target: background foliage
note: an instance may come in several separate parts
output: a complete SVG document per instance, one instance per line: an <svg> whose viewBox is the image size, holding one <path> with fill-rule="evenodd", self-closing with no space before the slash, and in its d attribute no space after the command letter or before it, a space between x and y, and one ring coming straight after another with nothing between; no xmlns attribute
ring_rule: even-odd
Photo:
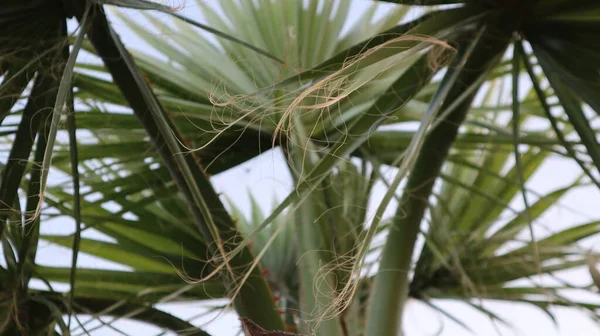
<svg viewBox="0 0 600 336"><path fill-rule="evenodd" d="M423 302L468 329L470 324L438 304L446 299L464 302L498 322L507 323L483 304L490 300L526 303L538 307L554 319L551 307L566 306L598 319L598 305L566 295L567 290L596 293L595 284L573 284L556 273L586 267L596 279L595 254L580 243L599 232L596 219L548 232L540 230L538 220L567 193L579 188L598 187L599 157L595 116L600 107L596 92L600 86L599 53L594 41L600 7L592 1L388 1L385 17L376 17L378 2L372 2L350 26L351 1L243 1L197 2L202 20L161 5L139 0L9 2L0 12L1 59L0 114L4 154L0 187L0 228L5 262L0 270L0 330L7 335L77 334L94 331L80 322L79 316L116 317L100 324L111 329L117 319L137 319L180 334L207 335L206 331L160 309L160 303L233 299L226 308L266 329L321 335L396 335L408 299ZM254 199L248 214L214 189L211 175L222 174L270 149L284 157L294 187L266 213ZM558 157L572 161L581 174L544 194L530 189L529 182L546 161ZM73 250L70 267L37 263L40 245L46 242ZM111 20L118 20L151 48L127 50L104 13L115 5L135 10L113 10ZM122 270L86 268L77 263L79 252L122 265ZM69 216L76 224L71 233L47 234L43 226ZM73 16L81 26L69 37L67 20ZM67 291L54 290L68 284Z"/></svg>

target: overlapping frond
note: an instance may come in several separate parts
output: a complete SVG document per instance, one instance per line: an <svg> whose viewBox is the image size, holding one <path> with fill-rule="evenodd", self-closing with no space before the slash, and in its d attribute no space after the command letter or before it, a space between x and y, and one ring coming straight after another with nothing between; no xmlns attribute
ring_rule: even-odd
<svg viewBox="0 0 600 336"><path fill-rule="evenodd" d="M352 1L195 1L202 17L144 0L8 2L0 11L0 112L3 167L0 183L0 228L5 266L0 267L0 331L36 334L57 328L66 336L75 326L60 316L84 313L139 319L169 330L193 329L190 323L147 306L161 302L231 298L236 312L267 330L292 330L320 335L395 335L404 301L409 297L437 307L435 299L462 300L493 319L495 315L475 299L521 301L547 310L551 305L583 308L596 318L598 306L570 299L562 293L573 285L546 287L535 280L589 264L592 271L595 254L577 247L580 241L597 234L596 220L539 236L538 219L572 189L590 185L599 186L600 156L595 115L600 109L600 50L594 42L600 27L599 5L590 0L566 1L386 1L369 3L356 20ZM226 208L210 182L210 175L223 173L271 148L283 152L294 184L292 192L264 216L255 200L249 217L231 204ZM575 161L582 176L544 195L529 190L528 181L553 156ZM73 249L72 267L35 265L38 240ZM40 234L40 226L58 214L76 219L75 234ZM129 271L76 268L79 251L128 267ZM128 51L113 28L113 19L151 48ZM384 182L385 190L372 219L367 212L376 182ZM395 197L400 202L395 217L380 216ZM81 23L80 30L68 36L66 21L73 16ZM54 292L50 282L71 285L70 295ZM46 290L30 290L30 278L47 282ZM388 181L381 172L383 165L391 167L396 176ZM109 242L85 234L92 229L113 239ZM49 173L73 177L66 182L48 180ZM414 251L419 235L426 241L420 250ZM86 57L71 65L80 49Z"/></svg>

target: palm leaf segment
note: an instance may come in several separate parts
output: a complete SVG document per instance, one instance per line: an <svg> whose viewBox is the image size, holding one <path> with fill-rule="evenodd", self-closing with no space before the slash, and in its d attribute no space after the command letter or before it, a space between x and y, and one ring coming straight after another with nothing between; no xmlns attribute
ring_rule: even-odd
<svg viewBox="0 0 600 336"><path fill-rule="evenodd" d="M113 187L97 184L97 188L105 188L104 199L126 194L121 190L128 183L127 196L118 201L129 211L139 201L144 213L147 206L170 209L173 214L188 212L176 197L159 198L160 192L175 195L177 189L192 207L193 219L189 224L177 217L153 218L155 223L164 222L176 227L170 237L177 244L189 239L190 251L176 253L174 248L162 247L160 253L167 255L189 254L191 269L197 270L198 249L190 244L214 239L214 229L232 220L226 215L216 215L222 223L207 223L201 200L211 199L221 209L212 189L201 182L204 171L186 158L173 163L173 139L197 149L208 172L217 173L242 162L268 146L278 126L308 137L316 148L335 148L350 124L366 132L383 123L420 120L436 90L446 90L447 81L424 81L404 96L387 88L408 87L410 71L419 69L418 54L397 54L412 47L430 50L421 42L393 41L385 31L434 36L458 42L458 49L484 22L488 25L440 110L451 122L472 125L446 156L458 128L441 125L429 133L419 157L428 158L433 154L440 163L418 158L408 182L413 185L440 176L441 165L448 158L452 163L441 174L445 185L433 206L428 243L419 256L416 272L407 295L419 298L455 296L457 286L465 285L464 275L474 283L473 292L481 296L478 286L498 286L498 296L509 297L503 283L532 274L532 264L515 274L475 273L467 266L477 259L500 265L522 255L528 245L507 254L504 259L495 256L493 250L514 238L526 222L520 214L502 230L491 230L494 217L514 196L520 185L495 181L500 158L481 159L476 153L506 149L516 135L489 125L490 117L502 115L502 102L472 108L471 101L484 81L502 81L515 66L499 60L516 32L532 46L533 55L523 54L523 69L529 70L533 83L539 82L532 70L543 69L552 87L538 89L521 103L521 118L546 118L558 126L552 132L528 133L517 140L531 145L533 153L550 150L576 159L593 181L592 165L598 167L597 144L584 109L598 110L594 89L599 83L595 49L587 36L598 26L593 14L598 6L589 0L567 5L560 1L532 2L488 1L430 13L404 25L394 26L410 7L421 2L402 1L386 19L369 24L369 12L346 36L338 37L349 9L344 1L317 14L315 0L306 9L297 2L288 2L283 6L268 2L238 4L225 1L223 7L237 19L229 21L202 5L210 24L225 33L251 43L283 60L284 65L228 40L219 40L217 46L178 20L168 26L149 16L150 22L162 31L172 31L174 39L168 43L155 38L141 26L129 21L130 27L170 59L168 64L142 53L135 53L137 63L151 84L168 116L166 126L177 131L174 139L160 129L161 116L136 68L129 63L109 60L122 54L119 41L107 30L89 39L105 62L122 94L107 81L83 71L75 77L76 99L90 107L77 115L79 129L89 129L99 142L80 146L82 162L109 157L116 160L99 168L85 167L87 173L127 168L133 175L115 180ZM29 157L36 131L48 132L37 111L51 108L62 69L44 65L67 59L59 48L52 52L56 39L65 37L64 14L55 3L41 1L30 6L12 5L3 10L2 17L33 12L56 13L44 16L48 43L31 52L20 43L37 34L5 35L16 38L8 43L9 56L3 57L2 114L23 115L16 129L6 121L6 134L17 134L2 180L3 217L9 218L25 168L21 162ZM368 133L373 142L360 135L352 139L349 153L391 164L407 146L412 134L396 131ZM115 216L101 211L96 203L93 217L102 231L118 239L119 246L106 247L105 259L116 249L129 249L132 254L147 255L147 245L122 229L138 221L111 223L101 218ZM347 65L344 61L364 50L378 51L368 55L341 82L332 81L302 100L297 118L286 118L287 106L296 99L306 83L317 83ZM593 233L593 222L571 240L552 239L539 242L539 258L544 262L564 258L563 246ZM501 197L484 194L471 200L494 209L486 218L459 201L446 205L465 186L473 190L494 187ZM147 151L145 132L162 152L158 170L149 168L155 157L142 164L130 153ZM460 234L475 232L456 258L452 245L436 227ZM47 203L60 209L67 194L58 187L48 191ZM20 237L9 228L5 234L14 246L32 246L38 238ZM402 225L416 234L424 216L424 205ZM141 260L131 267L150 272L166 272L165 264ZM136 189L134 180L138 171L157 182L156 187ZM32 78L34 82L26 108L18 108L17 98ZM385 248L382 263L389 266L412 259L410 240L403 255L389 263ZM114 106L129 103L144 126L142 130L130 115L119 113ZM65 170L66 157L56 152L53 166ZM280 329L276 318L258 323L268 329ZM579 136L579 141L568 143L560 133L572 132ZM434 190L429 185L414 192L427 199ZM14 258L15 271L28 253L28 247ZM549 98L557 96L560 113L550 111ZM499 243L486 246L484 238L493 231ZM83 4L70 7L71 11L83 19ZM92 26L107 27L98 11ZM97 65L80 64L79 69L106 71ZM581 264L581 259L560 264L563 269ZM29 187L31 203L35 203L35 179ZM374 106L383 115L365 120L363 116L372 114ZM527 172L529 162L523 158L523 166L513 170ZM86 176L83 184L94 185L94 176ZM397 48L376 48L387 43L398 43ZM523 290L520 295L535 294L535 287ZM82 240L81 250L96 243ZM333 97L342 97L335 105L326 102ZM85 225L92 225L93 218L83 216ZM69 244L59 237L45 237L50 240ZM573 55L581 58L583 62L569 62ZM444 142L437 138L441 134L451 135ZM254 22L255 31L241 22ZM344 85L361 82L360 89ZM36 148L44 148L46 142L39 140ZM326 173L339 161L331 160ZM9 281L5 288L19 288ZM216 285L215 296L224 289ZM427 6L446 2L428 1ZM47 54L39 60L31 55ZM388 331L395 328L380 322ZM423 171L425 163L434 168ZM314 108L325 103L328 109ZM364 142L363 151L354 151ZM2 20L7 28L12 21ZM447 291L440 296L435 289ZM284 147L294 148L282 140ZM237 55L235 59L221 55ZM281 11L285 16L271 14Z"/></svg>

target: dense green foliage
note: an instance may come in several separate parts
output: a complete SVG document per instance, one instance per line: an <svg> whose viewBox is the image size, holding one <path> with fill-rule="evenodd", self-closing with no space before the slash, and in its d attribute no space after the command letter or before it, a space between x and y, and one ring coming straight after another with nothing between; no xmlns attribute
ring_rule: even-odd
<svg viewBox="0 0 600 336"><path fill-rule="evenodd" d="M109 316L139 320L182 335L208 335L205 331L184 320L160 310L158 303L231 299L230 309L268 331L283 330L316 335L397 335L407 300L420 300L467 327L468 323L437 306L439 299L459 300L496 319L477 299L519 302L537 306L552 316L550 306L564 306L583 310L596 320L600 306L567 298L562 291L573 286L544 286L535 281L515 281L546 277L588 265L594 277L593 253L579 248L579 242L598 233L597 220L537 237L536 221L571 189L599 184L600 154L594 119L600 108L600 49L595 37L600 31L600 5L590 0L387 1L385 16L376 16L379 3L374 0L350 26L351 1L279 0L196 2L203 20L181 14L178 10L142 0L6 0L0 11L0 134L4 147L0 185L0 233L5 261L0 269L0 334L5 335L80 334L79 315ZM266 215L254 199L248 214L216 192L210 175L222 174L270 149L282 153L294 184L291 192ZM528 181L551 156L575 161L582 176L542 195L528 189ZM36 264L40 240L72 249L71 268ZM106 16L107 8L115 9L110 18L122 23L150 48L128 50ZM130 271L74 267L81 252L129 267ZM71 217L77 225L72 234L41 234L40 227L61 217ZM82 230L101 232L112 241L82 237ZM72 37L68 35L67 20L81 24ZM386 217L383 212L397 203L394 216ZM69 292L55 291L56 284L68 284ZM386 186L382 195L374 192L377 184ZM595 292L595 286L583 286L582 291ZM31 285L33 280L44 283L43 289ZM56 176L70 177L57 183Z"/></svg>

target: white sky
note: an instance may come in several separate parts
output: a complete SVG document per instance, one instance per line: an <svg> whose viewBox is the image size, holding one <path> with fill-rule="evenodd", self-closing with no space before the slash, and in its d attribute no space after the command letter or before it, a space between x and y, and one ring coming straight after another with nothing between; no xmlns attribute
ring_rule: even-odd
<svg viewBox="0 0 600 336"><path fill-rule="evenodd" d="M511 330L501 325L495 327L487 317L459 303L447 302L439 302L440 306L448 308L450 312L464 321L479 335L531 335L587 335L600 334L600 328L584 315L574 310L562 309L552 309L556 314L558 326L553 325L552 321L540 310L522 304L490 303L486 307L513 324L515 329ZM249 201L244 190L251 190L265 210L269 210L274 194L281 200L291 189L291 181L281 155L277 152L270 151L222 174L213 177L212 181L218 191L227 195L242 209L249 209ZM566 196L561 206L551 210L541 218L540 223L555 230L600 217L597 210L600 199L598 192L591 188L582 188ZM464 335L468 333L460 326L419 303L410 303L405 318L406 336L429 335ZM530 188L539 192L549 191L570 181L579 171L575 165L560 159L550 159L531 181ZM36 262L45 265L66 266L70 264L71 252L67 249L41 244ZM214 336L225 336L234 335L238 330L238 320L231 314L226 314L204 328ZM116 326L129 335L155 335L160 333L158 329L133 322L117 322ZM197 304L167 304L160 306L181 317L193 316L204 310ZM71 232L74 225L71 221L62 219L42 227L46 233L62 233ZM79 267L121 267L90 256L80 255ZM129 47L148 50L148 46L138 41L129 33L122 30L123 24L116 24L121 36ZM571 282L590 283L590 277L584 269L566 275ZM353 18L355 19L364 7L366 0L354 1ZM121 335L105 327L91 333L96 336ZM191 1L183 11L187 15L197 17L197 12ZM381 197L385 189L380 185L376 190L375 198ZM593 241L585 244L592 247Z"/></svg>

